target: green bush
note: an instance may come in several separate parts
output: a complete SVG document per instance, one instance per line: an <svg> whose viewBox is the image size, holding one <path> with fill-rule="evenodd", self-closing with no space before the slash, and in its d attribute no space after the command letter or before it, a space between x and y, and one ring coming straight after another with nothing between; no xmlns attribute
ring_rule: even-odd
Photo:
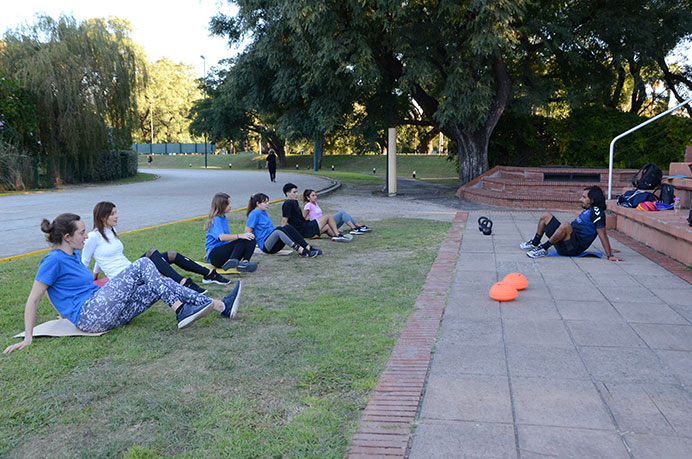
<svg viewBox="0 0 692 459"><path fill-rule="evenodd" d="M509 113L503 116L491 139L489 149L489 162L491 167L498 165L532 166L555 165L606 167L608 163L609 145L614 137L645 121L646 117L601 107L587 107L573 111L569 118L561 119L538 116L520 115ZM614 150L614 166L618 168L638 168L646 162L653 162L663 169L667 169L670 162L683 160L685 146L692 144L692 119L678 116L667 116L616 142Z"/></svg>
<svg viewBox="0 0 692 459"><path fill-rule="evenodd" d="M93 171L92 180L99 182L117 180L123 178L135 176L137 173L137 164L138 156L136 152L132 151L120 151L115 150L102 152L93 167Z"/></svg>

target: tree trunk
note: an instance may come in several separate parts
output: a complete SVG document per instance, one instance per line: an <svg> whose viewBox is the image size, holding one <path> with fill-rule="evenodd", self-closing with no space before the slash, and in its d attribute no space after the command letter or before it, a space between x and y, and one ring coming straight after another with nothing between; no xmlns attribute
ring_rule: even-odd
<svg viewBox="0 0 692 459"><path fill-rule="evenodd" d="M482 135L469 135L458 129L458 135L453 137L457 145L457 151L459 162L459 177L460 185L463 185L482 174L488 170L488 150L489 138Z"/></svg>
<svg viewBox="0 0 692 459"><path fill-rule="evenodd" d="M460 125L447 126L440 130L446 135L457 143L457 150L459 161L459 177L461 186L488 170L488 150L489 140L506 106L509 99L512 83L503 60L498 57L492 57L491 62L495 79L495 96L487 118L484 122L475 132L469 133Z"/></svg>

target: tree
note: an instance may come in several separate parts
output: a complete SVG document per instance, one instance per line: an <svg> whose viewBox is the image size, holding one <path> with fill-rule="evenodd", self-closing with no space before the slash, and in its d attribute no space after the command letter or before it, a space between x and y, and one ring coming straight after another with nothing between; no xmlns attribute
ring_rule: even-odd
<svg viewBox="0 0 692 459"><path fill-rule="evenodd" d="M305 0L297 3L289 0L237 0L239 14L234 18L219 16L212 21L212 31L227 36L233 44L248 39L252 44L245 52L265 62L272 80L264 86L280 99L279 130L292 128L304 135L326 133L343 124L343 116L359 105L365 109L357 128L372 140L385 128L400 124L430 126L442 132L455 143L459 164L459 177L462 185L488 169L488 143L494 129L510 102L525 109L561 104L568 108L591 103L622 105L626 81L631 81L627 104L633 112L641 111L646 95L646 75L659 57L674 47L691 28L689 0L639 0L635 2L592 0L570 2L493 0L489 1L457 0L385 2L373 0Z"/></svg>
<svg viewBox="0 0 692 459"><path fill-rule="evenodd" d="M36 159L56 161L61 156L69 159L68 165L74 177L89 178L93 172L93 165L103 151L130 148L131 134L135 121L135 80L136 76L135 55L129 44L129 27L126 21L94 19L78 23L72 18L63 16L56 20L43 16L34 26L6 34L0 57L0 73L14 80L24 90L30 93L38 115L37 130L32 134L38 146Z"/></svg>
<svg viewBox="0 0 692 459"><path fill-rule="evenodd" d="M135 141L142 143L152 142L151 124L153 111L153 140L161 142L177 142L186 143L197 141L190 133L190 115L192 107L196 101L202 99L202 94L198 82L192 74L193 68L183 63L176 64L167 58L163 58L154 63L146 65L148 78L139 81L139 88L137 102L137 108L138 128L133 136Z"/></svg>
<svg viewBox="0 0 692 459"><path fill-rule="evenodd" d="M251 133L256 133L276 151L281 166L286 166L285 149L286 136L279 133L278 120L280 109L277 100L273 97L269 83L271 75L260 60L254 59L255 55L246 53L229 62L228 68L218 70L216 74L205 81L203 87L208 97L197 101L192 108L193 119L190 130L198 135L207 132L212 141L228 141L244 139Z"/></svg>

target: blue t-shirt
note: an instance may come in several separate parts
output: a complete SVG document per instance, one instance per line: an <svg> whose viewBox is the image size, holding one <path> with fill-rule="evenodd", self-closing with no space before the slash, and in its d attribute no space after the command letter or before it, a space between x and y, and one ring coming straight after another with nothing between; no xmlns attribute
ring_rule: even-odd
<svg viewBox="0 0 692 459"><path fill-rule="evenodd" d="M35 280L48 285L47 292L51 301L59 313L76 325L79 320L83 303L94 295L100 289L93 281L93 274L82 264L80 252L75 250L73 255L69 255L62 250L56 249L51 251L41 261L36 275Z"/></svg>
<svg viewBox="0 0 692 459"><path fill-rule="evenodd" d="M598 207L590 207L585 210L571 223L574 233L580 241L588 247L593 242L597 236L597 228L602 228L606 226L605 217L605 212Z"/></svg>
<svg viewBox="0 0 692 459"><path fill-rule="evenodd" d="M221 241L218 237L222 234L229 234L230 232L227 219L225 216L215 216L206 234L205 245L207 260L209 259L209 255L212 250L217 247L227 243L230 241Z"/></svg>
<svg viewBox="0 0 692 459"><path fill-rule="evenodd" d="M275 228L270 218L266 212L256 208L250 212L247 219L246 226L253 229L256 241L260 249L264 250L264 242L269 235L273 232Z"/></svg>

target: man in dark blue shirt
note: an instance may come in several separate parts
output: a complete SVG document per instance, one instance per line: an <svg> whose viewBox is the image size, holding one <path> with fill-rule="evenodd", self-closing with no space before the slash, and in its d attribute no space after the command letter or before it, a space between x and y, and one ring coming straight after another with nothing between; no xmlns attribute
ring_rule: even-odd
<svg viewBox="0 0 692 459"><path fill-rule="evenodd" d="M614 256L609 241L606 231L606 217L605 213L606 205L602 189L597 186L590 186L583 190L580 200L583 210L572 223L561 223L551 214L546 212L540 217L536 234L532 240L521 243L520 248L528 250L527 255L532 258L538 258L546 256L551 245L555 245L558 254L568 256L576 256L588 249L595 239L599 237L608 259L612 261L623 261L622 259ZM549 237L548 241L542 244L540 242L544 233Z"/></svg>

